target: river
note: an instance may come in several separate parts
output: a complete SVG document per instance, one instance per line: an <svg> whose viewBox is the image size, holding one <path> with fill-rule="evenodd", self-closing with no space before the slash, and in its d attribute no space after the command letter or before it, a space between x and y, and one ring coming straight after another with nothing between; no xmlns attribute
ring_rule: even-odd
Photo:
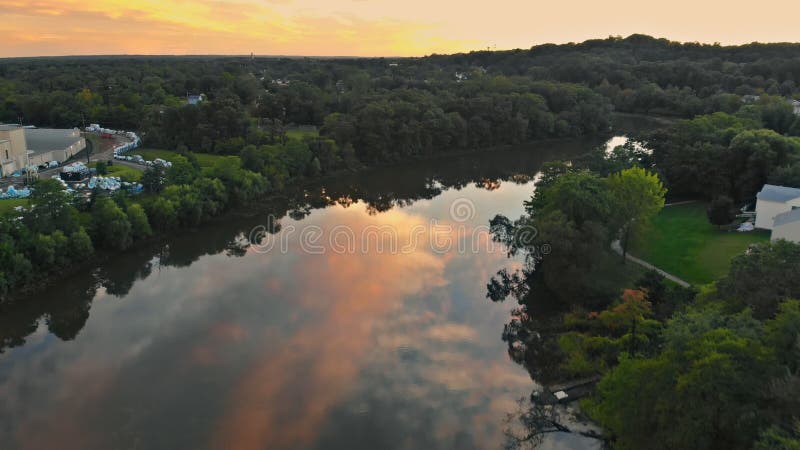
<svg viewBox="0 0 800 450"><path fill-rule="evenodd" d="M601 140L578 140L533 144L515 149L448 157L340 177L309 187L292 201L249 206L255 215L234 215L156 245L139 248L74 275L2 312L0 319L0 444L3 449L396 449L497 448L503 446L503 419L518 399L529 395L534 385L526 370L511 360L501 334L513 304L494 304L485 298L487 282L497 270L519 264L489 240L486 226L495 213L517 218L533 190L533 177L543 161L570 158L605 142ZM571 435L553 434L542 448L561 449L597 448L596 442Z"/></svg>

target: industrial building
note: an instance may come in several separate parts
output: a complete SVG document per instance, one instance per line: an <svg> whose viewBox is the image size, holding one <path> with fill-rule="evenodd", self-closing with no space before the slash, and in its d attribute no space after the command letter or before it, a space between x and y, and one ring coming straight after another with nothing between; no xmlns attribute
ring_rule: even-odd
<svg viewBox="0 0 800 450"><path fill-rule="evenodd" d="M42 129L0 124L0 177L6 177L22 170L28 166L41 166L53 161L62 163L84 149L87 144L78 129Z"/></svg>

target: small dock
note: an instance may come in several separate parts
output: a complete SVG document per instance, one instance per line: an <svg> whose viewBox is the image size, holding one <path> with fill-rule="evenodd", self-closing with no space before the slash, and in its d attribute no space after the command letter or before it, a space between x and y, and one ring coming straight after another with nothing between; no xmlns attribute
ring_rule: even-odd
<svg viewBox="0 0 800 450"><path fill-rule="evenodd" d="M539 393L537 400L546 404L569 403L589 395L593 391L594 387L601 378L598 374L594 376L578 379L563 383L544 386L543 392ZM532 393L532 400L535 401L537 396Z"/></svg>

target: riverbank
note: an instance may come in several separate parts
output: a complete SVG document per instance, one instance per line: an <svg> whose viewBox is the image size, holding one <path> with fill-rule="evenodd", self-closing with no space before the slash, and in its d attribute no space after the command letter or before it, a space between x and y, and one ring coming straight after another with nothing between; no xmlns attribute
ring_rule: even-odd
<svg viewBox="0 0 800 450"><path fill-rule="evenodd" d="M308 413L326 424L320 442L329 442L329 432L345 440L359 431L371 434L367 446L391 446L398 435L416 436L413 447L454 448L465 442L472 448L496 448L503 443L502 420L533 387L528 373L509 358L500 334L508 317L509 304L493 304L484 298L487 271L513 264L502 249L460 252L456 247L444 255L422 242L412 252L394 255L359 243L354 252L327 251L323 256L302 250L300 230L317 226L327 235L345 225L359 236L364 230L392 227L403 233L416 224L448 223L450 204L465 197L474 203L476 215L461 223L468 231L485 225L492 213L517 214L532 189L531 181L518 184L513 173L535 173L540 159L527 159L523 151L490 155L365 172L308 188L309 199L294 203L275 237L287 242L286 251L257 252L245 248L248 231L267 222L270 208L280 218L285 207L251 206L262 211L243 219L241 210L162 243L135 247L107 263L91 267L0 314L0 370L5 390L49 410L74 405L71 367L80 362L82 380L104 380L103 392L80 403L103 411L107 426L89 428L106 449L121 445L119 430L134 432L141 447L201 447L213 422L239 419L233 408L252 403L239 400L241 395L258 403L257 415L265 411L280 424L308 425ZM23 429L30 416L24 406L6 424ZM34 373L42 388L27 390L16 381ZM295 398L292 409L281 408L271 392ZM324 199L321 190L348 198L336 203ZM481 181L489 177L503 181L490 191ZM91 414L75 414L73 420L89 423ZM40 420L40 429L51 429L51 416ZM163 432L162 425L187 431L179 434ZM307 212L305 205L336 205ZM50 370L40 370L39 361L51 361ZM558 443L574 438L560 435L551 437ZM358 442L348 441L341 447L358 448ZM170 412L155 406L170 403Z"/></svg>
<svg viewBox="0 0 800 450"><path fill-rule="evenodd" d="M336 184L336 179L353 179L375 171L390 171L397 168L426 164L454 163L459 164L465 160L483 155L499 155L522 148L530 149L535 155L549 153L555 158L563 152L568 152L571 147L579 146L587 150L608 140L610 134L599 136L587 136L579 138L566 138L539 140L516 146L507 145L466 151L443 152L434 156L420 159L413 158L406 161L382 164L370 167L364 166L336 171L314 178L301 178L279 191L273 192L228 209L224 216L236 215L245 216L263 213L263 204L277 205L285 211L289 210L292 204L308 200L306 191L316 186L328 184ZM40 277L28 285L16 288L3 302L7 304L16 302L20 298L40 290L80 271L87 270L93 264L105 264L129 250L106 251L98 248L92 258L93 262L83 261L76 261L68 266ZM194 228L190 227L172 231L158 231L154 237L137 240L133 247L169 240L173 235L191 232ZM217 155L209 155L215 157L214 162L226 157ZM218 219L212 217L207 222L212 224ZM205 167L209 166L210 162L205 160ZM462 165L462 170L472 170ZM160 156L170 156L164 153ZM646 120L641 117L637 120Z"/></svg>

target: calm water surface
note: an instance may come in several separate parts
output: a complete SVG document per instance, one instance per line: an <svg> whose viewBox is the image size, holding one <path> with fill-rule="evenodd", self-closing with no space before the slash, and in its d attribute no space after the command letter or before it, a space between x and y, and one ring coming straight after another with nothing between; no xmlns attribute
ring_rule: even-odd
<svg viewBox="0 0 800 450"><path fill-rule="evenodd" d="M503 417L534 387L528 372L509 358L501 333L513 304L493 304L485 298L485 284L498 269L515 265L501 248L490 248L484 227L496 213L519 217L523 201L531 196L533 177L543 161L574 156L603 141L577 141L545 144L475 156L461 156L376 171L323 183L280 205L254 205L259 213L252 217L232 217L153 247L139 249L77 275L0 315L0 449L326 449L499 448L502 444ZM422 230L410 251L379 250L378 239L359 241L372 230L395 230L399 246L411 242L412 230ZM544 448L596 448L595 442L567 435L554 435ZM344 226L358 238L352 251L336 251L328 239ZM258 247L248 246L249 231L262 224L277 232ZM443 227L453 246L435 242L429 232L432 226ZM323 236L309 249L308 229ZM266 252L266 242L281 244Z"/></svg>

